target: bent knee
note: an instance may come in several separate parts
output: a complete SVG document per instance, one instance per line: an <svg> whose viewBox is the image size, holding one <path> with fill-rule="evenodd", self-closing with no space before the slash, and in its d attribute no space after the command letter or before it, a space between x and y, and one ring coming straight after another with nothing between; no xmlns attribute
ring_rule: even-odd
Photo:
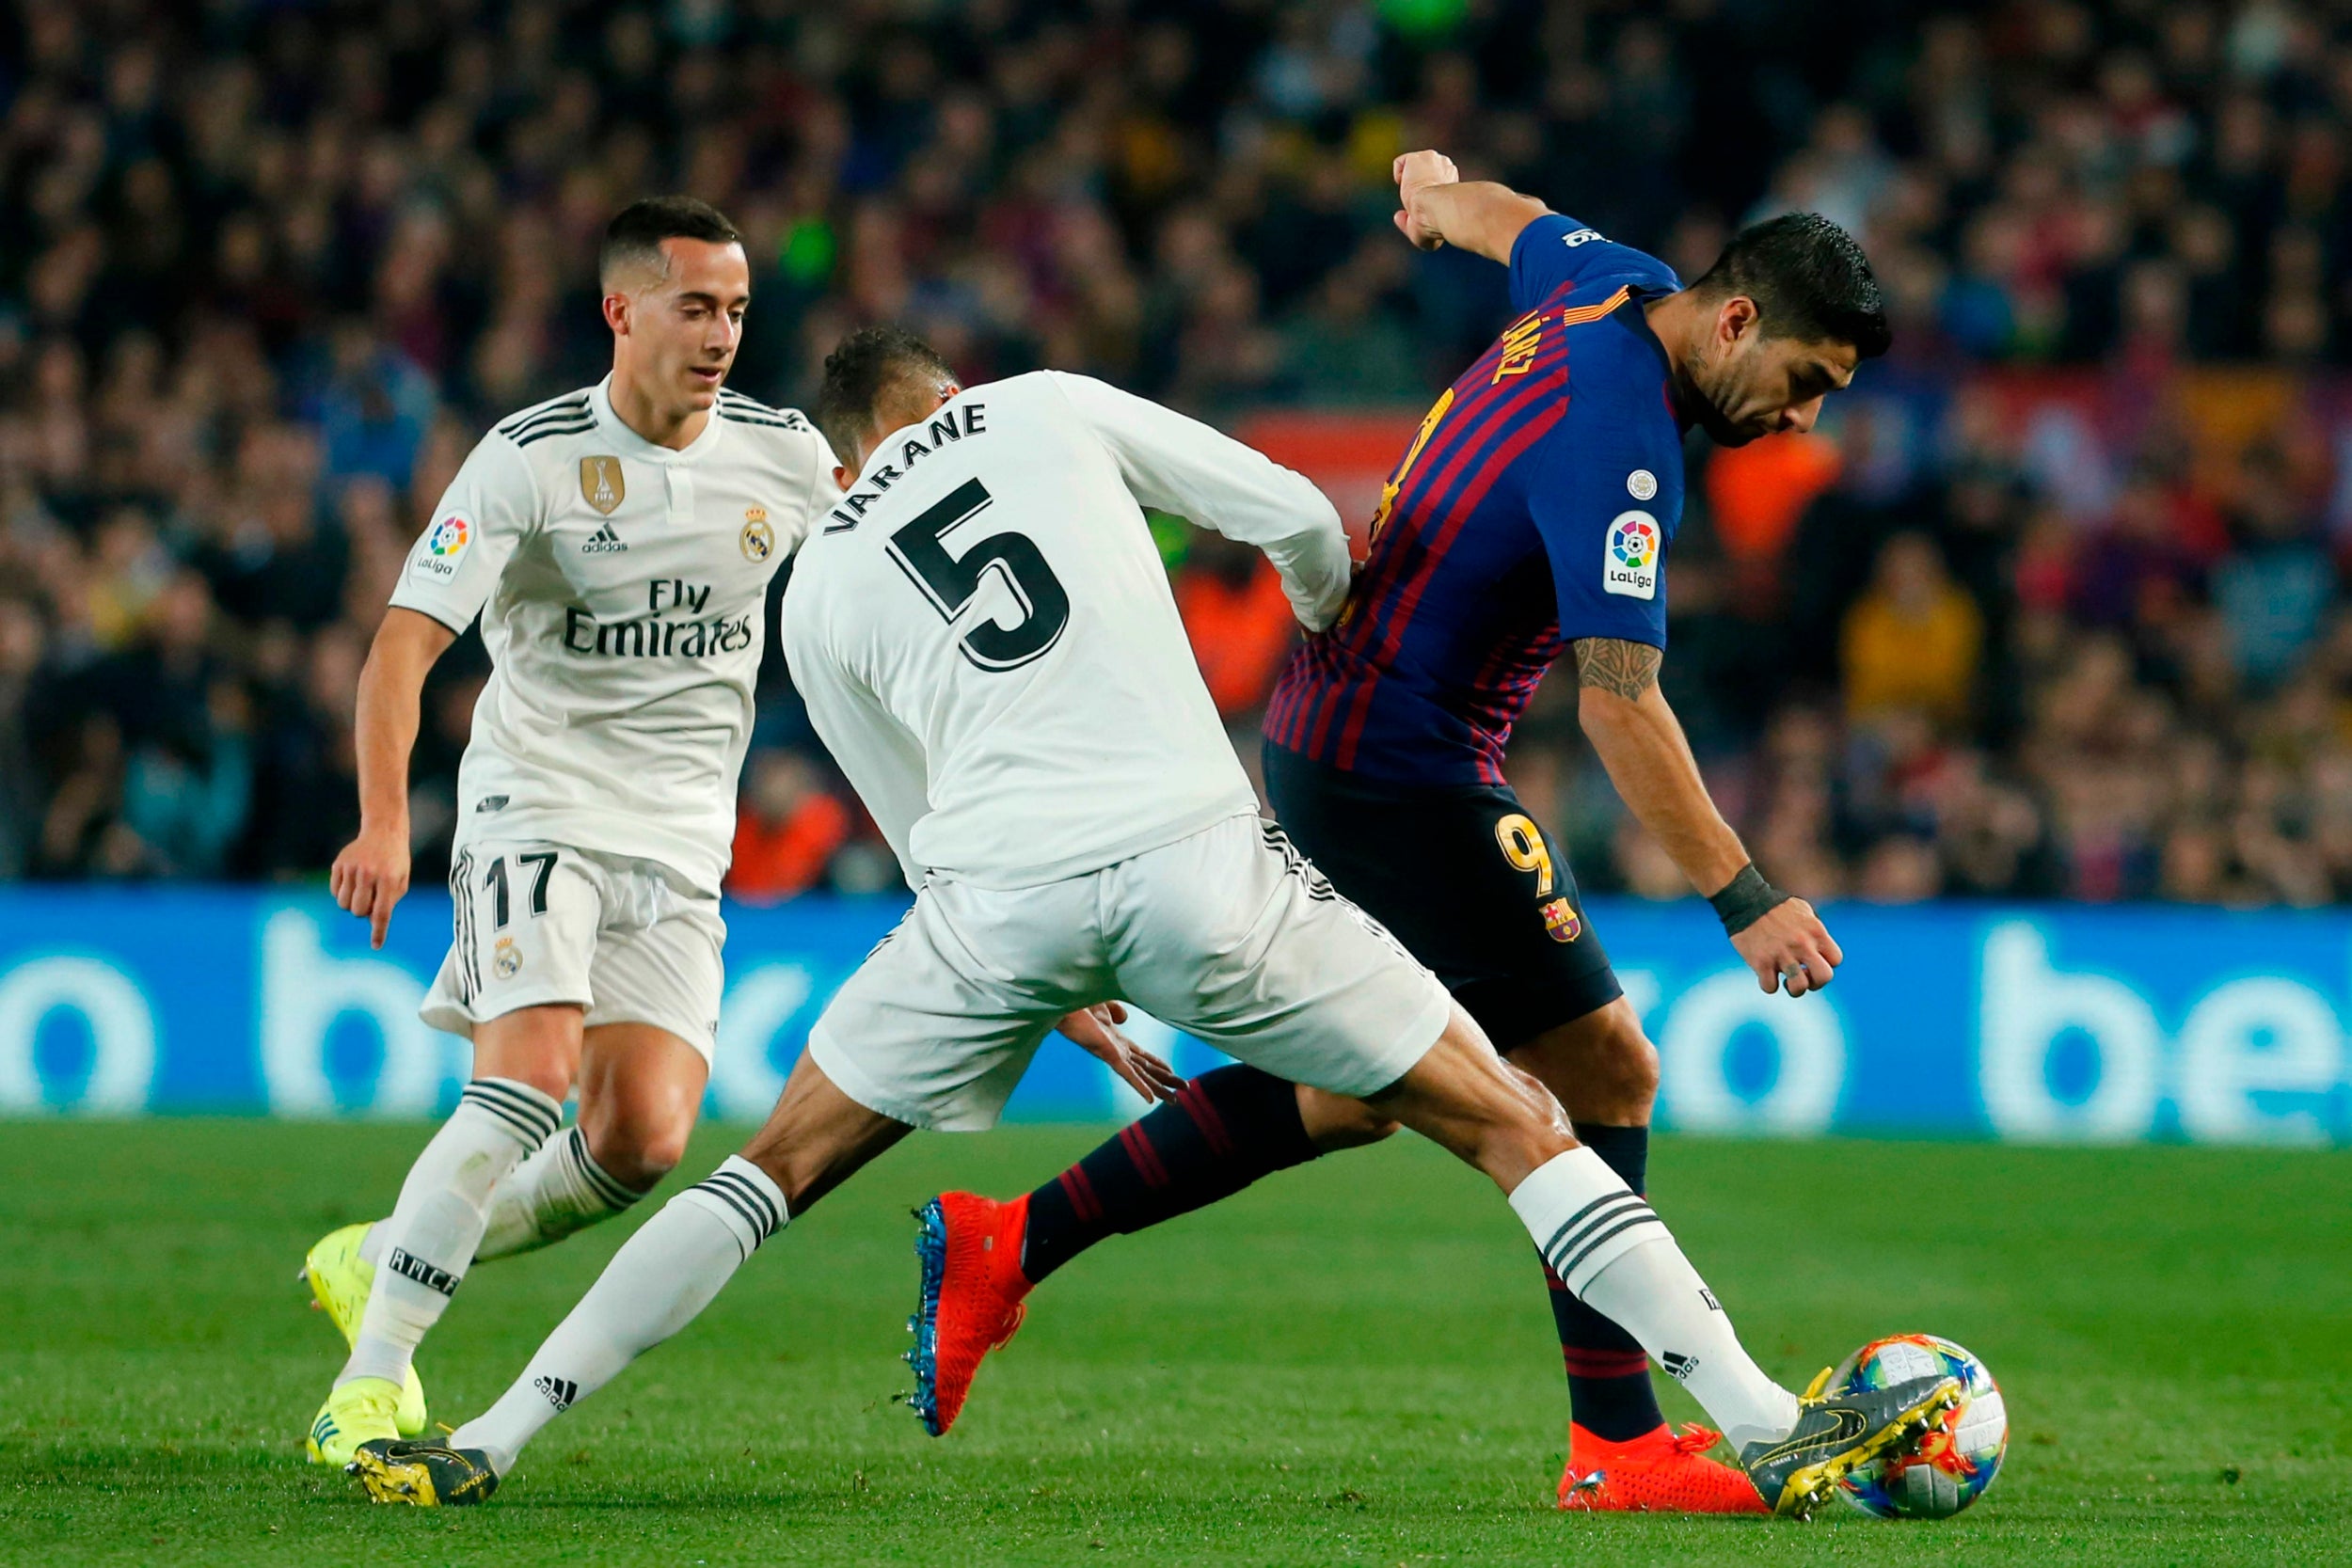
<svg viewBox="0 0 2352 1568"><path fill-rule="evenodd" d="M1615 1124L1645 1123L1661 1083L1660 1057L1629 1000L1621 998L1597 1012L1554 1029L1511 1051L1509 1060L1540 1079L1576 1120Z"/></svg>
<svg viewBox="0 0 2352 1568"><path fill-rule="evenodd" d="M642 1192L657 1183L682 1161L691 1129L691 1118L658 1118L599 1117L583 1111L580 1123L591 1155L605 1172L628 1187Z"/></svg>
<svg viewBox="0 0 2352 1568"><path fill-rule="evenodd" d="M1616 1070L1613 1074L1617 1091L1623 1097L1639 1100L1645 1105L1655 1101L1661 1085L1661 1062L1658 1051L1636 1022L1611 1055Z"/></svg>

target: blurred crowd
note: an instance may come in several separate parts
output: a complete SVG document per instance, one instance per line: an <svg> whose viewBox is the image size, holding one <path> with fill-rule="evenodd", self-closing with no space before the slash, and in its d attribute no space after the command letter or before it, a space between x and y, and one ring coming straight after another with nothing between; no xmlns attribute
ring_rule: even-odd
<svg viewBox="0 0 2352 1568"><path fill-rule="evenodd" d="M355 676L399 562L448 477L490 419L602 373L593 251L605 217L635 195L685 189L726 207L748 234L756 296L736 383L763 400L804 403L823 351L850 326L892 318L924 329L973 380L1045 365L1091 372L1229 424L1270 406L1418 409L1492 334L1505 309L1499 268L1404 247L1389 227L1391 157L1433 144L1696 275L1740 222L1802 206L1863 234L1888 291L1898 341L1814 439L1703 451L1675 565L1668 683L1715 784L1770 875L1804 892L1898 900L1947 894L2313 904L2352 894L2352 627L2337 580L2352 533L2352 408L2334 370L2352 356L2352 7L2280 0L1936 3L1932 0L16 0L0 28L0 876L315 878L356 824L350 734ZM738 837L737 892L753 899L885 885L896 876L771 660ZM1572 692L1552 681L1513 747L1514 779L1572 839L1585 880L1664 897L1680 883L1616 803L1574 733ZM1239 736L1288 644L1279 599L1252 562L1168 523L1162 535L1198 650ZM469 637L434 675L413 773L420 880L445 864L454 768L485 666Z"/></svg>

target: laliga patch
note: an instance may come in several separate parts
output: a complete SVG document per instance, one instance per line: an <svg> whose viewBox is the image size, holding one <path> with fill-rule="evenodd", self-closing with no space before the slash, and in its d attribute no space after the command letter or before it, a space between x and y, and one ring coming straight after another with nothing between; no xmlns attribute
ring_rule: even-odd
<svg viewBox="0 0 2352 1568"><path fill-rule="evenodd" d="M1542 905L1540 911L1549 935L1556 942L1564 943L1573 942L1581 934L1581 920L1567 899L1564 896L1554 898Z"/></svg>
<svg viewBox="0 0 2352 1568"><path fill-rule="evenodd" d="M1604 534L1603 588L1607 594L1650 600L1655 598L1660 560L1662 552L1662 532L1656 519L1645 511L1630 510L1616 515Z"/></svg>
<svg viewBox="0 0 2352 1568"><path fill-rule="evenodd" d="M471 541L473 530L469 521L459 516L452 515L436 520L421 537L409 562L411 574L429 581L446 582L454 578L460 559Z"/></svg>

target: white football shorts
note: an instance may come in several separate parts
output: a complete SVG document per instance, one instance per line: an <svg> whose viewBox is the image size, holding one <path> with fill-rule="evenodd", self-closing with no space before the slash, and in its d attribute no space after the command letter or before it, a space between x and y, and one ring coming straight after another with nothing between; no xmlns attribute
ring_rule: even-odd
<svg viewBox="0 0 2352 1568"><path fill-rule="evenodd" d="M454 907L453 944L419 1012L425 1023L471 1038L474 1026L522 1007L557 1004L580 1005L588 1027L619 1022L646 1022L675 1035L711 1058L724 980L721 955L726 932L717 897L696 890L682 875L658 863L532 841L486 841L459 849L450 876Z"/></svg>
<svg viewBox="0 0 2352 1568"><path fill-rule="evenodd" d="M849 979L814 1025L808 1049L824 1072L855 1101L894 1119L938 1132L992 1128L1037 1048L1060 1016L1114 998L1281 1078L1357 1097L1394 1085L1438 1040L1452 1012L1450 993L1379 925L1336 893L1272 822L1239 815L1183 839L1081 877L1023 889L994 892L943 879L928 882L905 918Z"/></svg>

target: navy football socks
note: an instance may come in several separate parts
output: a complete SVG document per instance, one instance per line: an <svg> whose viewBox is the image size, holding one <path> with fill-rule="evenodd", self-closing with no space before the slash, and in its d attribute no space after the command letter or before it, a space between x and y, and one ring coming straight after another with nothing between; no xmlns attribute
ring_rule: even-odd
<svg viewBox="0 0 2352 1568"><path fill-rule="evenodd" d="M1219 1200L1268 1175L1317 1157L1298 1112L1295 1085L1253 1067L1232 1064L1195 1077L1175 1101L1162 1103L1030 1195L1021 1272L1033 1285L1110 1234L1129 1234ZM1603 1439L1623 1442L1663 1424L1645 1352L1627 1332L1576 1298L1547 1266L1545 1270L1576 1422ZM1647 1128L1580 1123L1575 1134L1638 1194L1646 1189Z"/></svg>
<svg viewBox="0 0 2352 1568"><path fill-rule="evenodd" d="M1297 1108L1295 1085L1253 1067L1232 1064L1193 1078L1175 1100L1160 1104L1030 1196L1022 1272L1034 1284L1066 1262L1108 1235L1131 1233L1215 1202L1270 1174L1316 1157Z"/></svg>
<svg viewBox="0 0 2352 1568"><path fill-rule="evenodd" d="M1664 1421L1651 1380L1647 1356L1629 1334L1574 1296L1548 1265L1544 1267L1569 1387L1573 1420L1600 1438L1620 1442L1654 1430ZM1648 1128L1580 1123L1573 1128L1578 1140L1591 1149L1638 1195L1645 1191Z"/></svg>

